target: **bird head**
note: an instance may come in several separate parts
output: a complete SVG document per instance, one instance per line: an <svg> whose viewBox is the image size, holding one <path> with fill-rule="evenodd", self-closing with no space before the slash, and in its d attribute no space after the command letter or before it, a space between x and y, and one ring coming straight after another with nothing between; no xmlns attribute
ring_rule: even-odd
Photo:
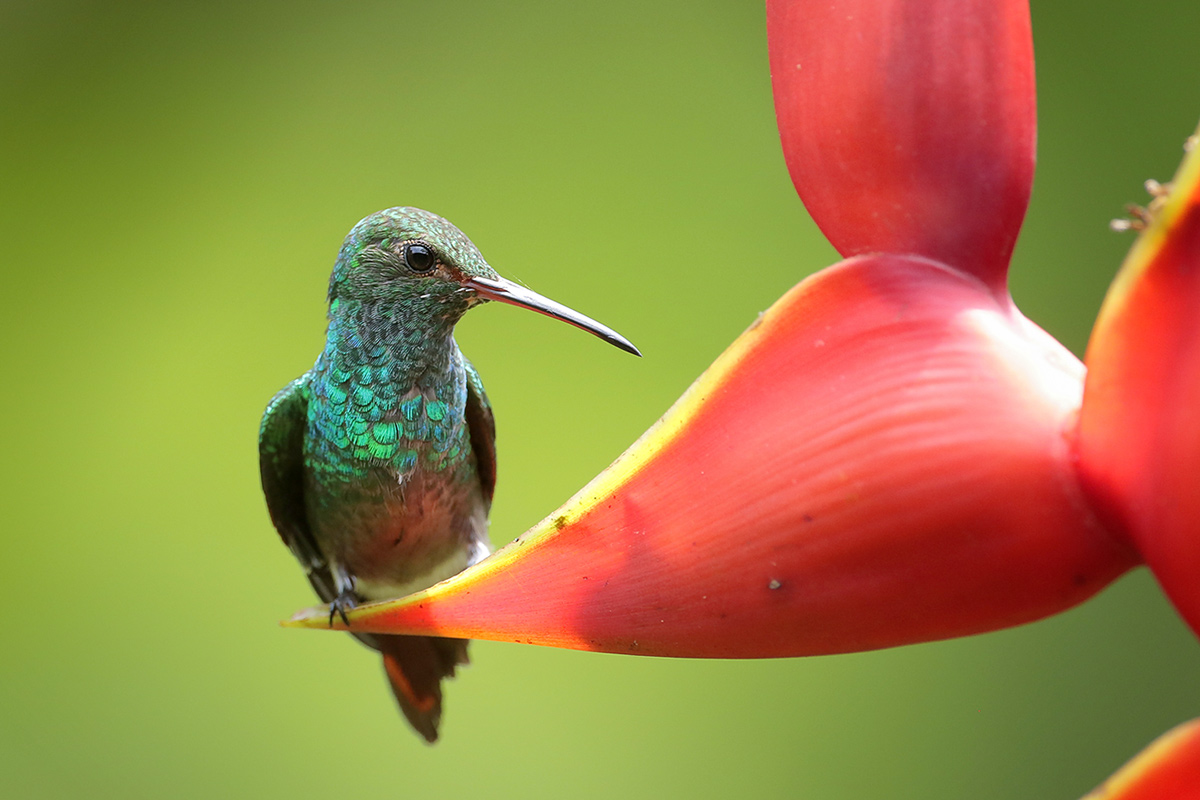
<svg viewBox="0 0 1200 800"><path fill-rule="evenodd" d="M640 352L620 334L588 317L500 276L485 260L476 246L457 227L438 215L412 207L394 207L369 215L357 223L346 237L331 275L328 298L332 315L344 299L372 303L409 304L429 309L430 314L454 322L473 305L492 300L526 308L572 324L638 356Z"/></svg>

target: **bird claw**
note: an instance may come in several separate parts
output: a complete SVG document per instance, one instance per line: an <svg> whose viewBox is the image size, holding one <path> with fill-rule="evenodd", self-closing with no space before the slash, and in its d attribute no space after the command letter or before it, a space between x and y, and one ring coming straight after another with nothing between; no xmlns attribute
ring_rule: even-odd
<svg viewBox="0 0 1200 800"><path fill-rule="evenodd" d="M357 603L350 591L343 591L329 604L329 626L333 628L333 623L335 615L340 616L343 622L348 626L350 625L347 615L347 611L356 607Z"/></svg>
<svg viewBox="0 0 1200 800"><path fill-rule="evenodd" d="M330 566L330 572L337 590L337 594L329 605L329 627L333 627L333 622L335 615L339 615L348 628L350 624L346 613L357 606L357 599L354 592L354 578L340 562L331 559Z"/></svg>

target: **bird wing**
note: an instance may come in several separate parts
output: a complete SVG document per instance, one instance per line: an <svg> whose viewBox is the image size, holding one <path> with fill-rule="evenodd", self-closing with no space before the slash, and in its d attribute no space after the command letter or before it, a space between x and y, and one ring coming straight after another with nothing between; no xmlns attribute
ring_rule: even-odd
<svg viewBox="0 0 1200 800"><path fill-rule="evenodd" d="M311 583L323 601L329 602L336 594L327 563L318 546L309 525L306 510L303 447L307 418L307 373L291 383L275 395L264 412L259 434L260 469L263 489L272 522L285 543L304 567Z"/></svg>
<svg viewBox="0 0 1200 800"><path fill-rule="evenodd" d="M471 445L477 461L477 468L486 504L490 508L496 483L495 421L491 406L479 375L471 362L463 357L467 378L467 401L465 409L465 418L469 429Z"/></svg>

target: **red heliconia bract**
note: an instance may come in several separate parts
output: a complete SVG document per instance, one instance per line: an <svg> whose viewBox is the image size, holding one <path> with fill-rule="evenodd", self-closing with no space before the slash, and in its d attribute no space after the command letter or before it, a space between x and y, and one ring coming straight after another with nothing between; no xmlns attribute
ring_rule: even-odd
<svg viewBox="0 0 1200 800"><path fill-rule="evenodd" d="M1089 492L1115 528L1126 532L1194 633L1200 633L1200 257L1200 131L1191 139L1192 149L1173 181L1171 194L1152 203L1153 220L1130 253L1101 310L1087 352L1089 370L1079 432L1080 468Z"/></svg>
<svg viewBox="0 0 1200 800"><path fill-rule="evenodd" d="M1192 720L1176 727L1161 736L1082 800L1200 800L1200 738L1200 720Z"/></svg>
<svg viewBox="0 0 1200 800"><path fill-rule="evenodd" d="M1075 470L1075 431L1085 374L1078 360L1015 310L1004 284L1008 261L1027 204L1033 167L1034 91L1028 9L1024 0L773 2L767 12L773 78L785 156L802 198L836 246L851 258L798 284L730 347L652 430L564 507L483 563L422 593L357 609L349 618L355 630L509 640L595 650L677 656L761 657L853 651L987 631L1053 614L1091 595L1138 560L1136 552L1094 513ZM317 611L293 624L327 627L328 613Z"/></svg>
<svg viewBox="0 0 1200 800"><path fill-rule="evenodd" d="M1028 202L1035 163L1036 109L1032 41L1027 0L827 0L823 2L767 1L769 53L777 117L787 166L806 207L832 244L845 256L877 252L921 254L979 277L999 296L1007 296L1006 279L1009 261Z"/></svg>

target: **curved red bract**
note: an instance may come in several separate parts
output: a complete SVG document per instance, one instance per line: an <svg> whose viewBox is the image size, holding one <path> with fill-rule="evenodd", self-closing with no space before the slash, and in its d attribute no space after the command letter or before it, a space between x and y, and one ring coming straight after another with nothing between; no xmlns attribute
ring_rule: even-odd
<svg viewBox="0 0 1200 800"><path fill-rule="evenodd" d="M1131 760L1083 800L1200 800L1200 720L1194 720L1180 725L1164 734Z"/></svg>
<svg viewBox="0 0 1200 800"><path fill-rule="evenodd" d="M767 27L776 110L785 158L797 191L822 231L844 256L878 252L919 254L943 262L982 279L999 296L1005 295L1008 264L1029 199L1035 159L1036 117L1032 41L1027 0L826 0L822 2L767 1Z"/></svg>
<svg viewBox="0 0 1200 800"><path fill-rule="evenodd" d="M1185 161L1173 183L1175 189L1129 255L1102 308L1087 353L1089 372L1079 434L1081 470L1094 501L1128 534L1192 630L1200 635L1200 490L1196 485L1200 470L1200 184L1200 146Z"/></svg>

